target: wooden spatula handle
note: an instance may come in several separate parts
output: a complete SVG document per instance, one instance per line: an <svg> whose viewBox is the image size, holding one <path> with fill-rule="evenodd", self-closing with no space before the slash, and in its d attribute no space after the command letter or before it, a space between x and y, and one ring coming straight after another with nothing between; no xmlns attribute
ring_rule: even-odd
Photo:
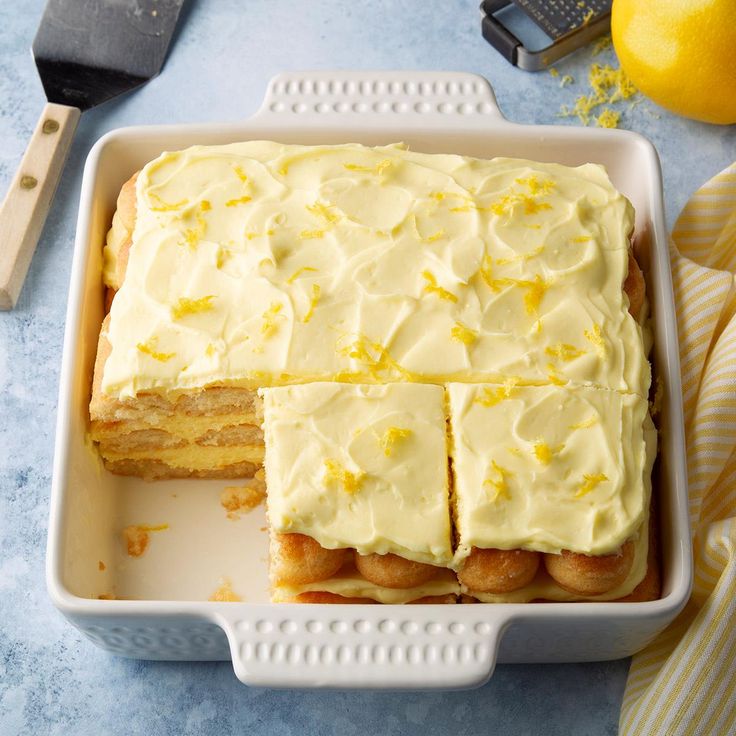
<svg viewBox="0 0 736 736"><path fill-rule="evenodd" d="M13 308L17 300L34 251L41 234L70 146L80 115L80 109L63 105L48 103L45 107L21 162L0 209L0 310L8 310Z"/></svg>

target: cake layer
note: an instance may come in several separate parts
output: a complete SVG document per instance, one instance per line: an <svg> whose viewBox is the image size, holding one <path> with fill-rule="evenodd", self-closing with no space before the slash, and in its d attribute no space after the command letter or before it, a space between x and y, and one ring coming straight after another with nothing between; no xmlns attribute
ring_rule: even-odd
<svg viewBox="0 0 736 736"><path fill-rule="evenodd" d="M374 584L361 577L354 568L348 567L336 575L326 580L292 586L282 585L272 588L272 601L277 602L286 602L300 594L308 592L326 592L350 598L368 598L386 604L399 604L406 603L429 596L440 596L460 593L460 587L454 574L449 570L439 570L436 578L416 587L400 589L385 588Z"/></svg>
<svg viewBox="0 0 736 736"><path fill-rule="evenodd" d="M602 556L616 550L641 527L649 505L651 468L656 448L656 435L649 419L647 401L635 395L584 387L549 386L539 387L518 386L511 381L502 386L487 384L452 384L448 385L454 483L453 501L458 542L455 565L459 567L472 548L526 549L554 553L564 550Z"/></svg>
<svg viewBox="0 0 736 736"><path fill-rule="evenodd" d="M392 553L409 560L443 566L453 559L449 505L447 445L444 391L440 386L401 383L373 386L331 383L314 383L297 386L263 389L268 515L273 532L306 534L326 549L353 548L364 555Z"/></svg>
<svg viewBox="0 0 736 736"><path fill-rule="evenodd" d="M639 327L627 311L628 300L621 288L627 273L629 238L633 221L631 206L612 186L602 168L591 164L575 168L507 159L485 161L456 156L413 153L396 146L374 149L354 145L306 147L263 142L250 142L164 154L144 168L136 182L136 220L124 279L112 306L109 338L112 346L101 381L104 394L119 399L150 391L162 393L219 384L250 387L332 379L370 383L393 381L498 381L514 376L521 383L541 384L571 381L646 395L650 379ZM122 254L111 242L106 251L107 283L120 284Z"/></svg>
<svg viewBox="0 0 736 736"><path fill-rule="evenodd" d="M140 477L148 481L185 478L218 479L231 479L252 478L260 468L260 464L248 461L242 461L231 464L200 468L192 468L186 465L172 465L160 460L145 458L134 459L124 458L114 460L107 458L103 458L105 468L111 472L120 475Z"/></svg>

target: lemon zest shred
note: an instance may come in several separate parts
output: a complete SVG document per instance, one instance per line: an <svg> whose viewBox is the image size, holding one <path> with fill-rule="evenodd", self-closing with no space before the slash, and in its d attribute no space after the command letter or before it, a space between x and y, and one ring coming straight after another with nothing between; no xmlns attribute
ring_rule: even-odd
<svg viewBox="0 0 736 736"><path fill-rule="evenodd" d="M609 108L604 108L596 119L596 126L610 129L617 128L622 114Z"/></svg>
<svg viewBox="0 0 736 736"><path fill-rule="evenodd" d="M552 363L548 363L547 366L548 376L548 380L553 384L559 386L563 386L566 382L558 375L556 367Z"/></svg>
<svg viewBox="0 0 736 736"><path fill-rule="evenodd" d="M228 207L233 207L237 206L241 204L245 204L252 201L252 197L245 194L244 196L226 201L225 206Z"/></svg>
<svg viewBox="0 0 736 736"><path fill-rule="evenodd" d="M273 229L269 229L262 233L251 231L245 232L245 236L249 241L260 237L269 236L273 235L275 231Z"/></svg>
<svg viewBox="0 0 736 736"><path fill-rule="evenodd" d="M191 299L184 297L181 298L172 306L171 311L173 319L177 320L187 315L211 311L214 307L211 302L216 297L213 295L208 295L198 299Z"/></svg>
<svg viewBox="0 0 736 736"><path fill-rule="evenodd" d="M318 201L311 205L306 205L306 208L309 212L317 217L321 218L331 225L336 223L339 219L338 215L330 211L335 205L326 204Z"/></svg>
<svg viewBox="0 0 736 736"><path fill-rule="evenodd" d="M317 284L312 284L312 295L309 308L307 312L303 318L303 323L308 323L311 319L313 315L316 306L320 298L321 290L320 286Z"/></svg>
<svg viewBox="0 0 736 736"><path fill-rule="evenodd" d="M555 78L559 77L559 71L554 67L550 67L548 71L551 76Z"/></svg>
<svg viewBox="0 0 736 736"><path fill-rule="evenodd" d="M494 388L486 386L483 389L483 395L475 397L474 402L486 407L492 407L507 399L511 398L515 395L517 385L521 384L521 378L510 376L500 385Z"/></svg>
<svg viewBox="0 0 736 736"><path fill-rule="evenodd" d="M205 351L205 354L209 357L213 357L216 352L216 348L211 342L207 347Z"/></svg>
<svg viewBox="0 0 736 736"><path fill-rule="evenodd" d="M565 362L569 362L585 354L587 352L572 345L565 343L559 343L545 348L545 353L551 357L561 360Z"/></svg>
<svg viewBox="0 0 736 736"><path fill-rule="evenodd" d="M277 319L284 316L279 314L283 308L283 304L278 302L272 302L268 309L263 312L262 317L261 334L265 337L270 337L276 333L278 329L278 324Z"/></svg>
<svg viewBox="0 0 736 736"><path fill-rule="evenodd" d="M458 296L438 285L436 278L430 271L424 270L421 275L427 282L424 287L423 291L426 293L435 294L440 298L455 303L458 301Z"/></svg>
<svg viewBox="0 0 736 736"><path fill-rule="evenodd" d="M241 166L235 165L233 169L235 173L241 182L245 183L248 181L248 177L245 173Z"/></svg>
<svg viewBox="0 0 736 736"><path fill-rule="evenodd" d="M370 340L366 335L358 333L350 344L337 350L340 355L354 359L364 364L368 370L370 376L377 378L384 372L393 370L409 381L414 376L395 360L381 343Z"/></svg>
<svg viewBox="0 0 736 736"><path fill-rule="evenodd" d="M593 345L601 358L606 358L606 346L601 327L596 323L594 323L591 330L584 330L584 335Z"/></svg>
<svg viewBox="0 0 736 736"><path fill-rule="evenodd" d="M581 236L574 237L572 242L577 243L583 243L591 241L593 239L592 236L588 235L585 235Z"/></svg>
<svg viewBox="0 0 736 736"><path fill-rule="evenodd" d="M559 84L559 87L562 88L574 83L574 79L570 74L566 74L561 77Z"/></svg>
<svg viewBox="0 0 736 736"><path fill-rule="evenodd" d="M541 254L544 249L544 245L541 245L530 252L502 258L496 259L496 263L499 265L506 265L518 262L525 262L534 258Z"/></svg>
<svg viewBox="0 0 736 736"><path fill-rule="evenodd" d="M457 321L451 329L451 337L456 340L466 345L471 345L478 339L478 332Z"/></svg>
<svg viewBox="0 0 736 736"><path fill-rule="evenodd" d="M381 175L383 171L393 166L393 161L390 159L383 159L374 166L372 167L351 163L344 163L343 166L346 170L359 172L370 173L377 175Z"/></svg>
<svg viewBox="0 0 736 736"><path fill-rule="evenodd" d="M564 448L564 444L561 444L555 447L552 447L543 441L541 439L535 443L533 448L535 457L541 464L546 465L550 464L554 456L560 453Z"/></svg>
<svg viewBox="0 0 736 736"><path fill-rule="evenodd" d="M394 426L389 426L384 432L379 441L381 447L385 456L389 457L393 454L394 445L404 439L408 438L413 432L407 428L402 428Z"/></svg>
<svg viewBox="0 0 736 736"><path fill-rule="evenodd" d="M208 200L202 200L200 203L200 207L201 211L210 211L212 208L211 202Z"/></svg>
<svg viewBox="0 0 736 736"><path fill-rule="evenodd" d="M140 352L145 354L160 362L166 362L175 356L177 353L165 353L156 351L157 338L152 338L144 343L137 343L136 347Z"/></svg>
<svg viewBox="0 0 736 736"><path fill-rule="evenodd" d="M495 489L496 493L492 499L493 503L502 497L508 500L511 498L508 486L507 477L513 474L508 470L500 466L493 459L491 462L492 468L499 476L499 480L493 480L488 478L482 482L484 486L489 486Z"/></svg>
<svg viewBox="0 0 736 736"><path fill-rule="evenodd" d="M149 208L155 212L165 212L178 210L188 205L189 200L185 198L175 203L169 203L165 201L154 192L150 191L148 193L148 199L156 202L155 206L149 203Z"/></svg>
<svg viewBox="0 0 736 736"><path fill-rule="evenodd" d="M362 471L356 474L348 470L335 460L331 459L325 459L324 464L326 469L325 480L325 484L337 483L341 485L343 490L349 494L352 495L358 491L364 479L366 474Z"/></svg>
<svg viewBox="0 0 736 736"><path fill-rule="evenodd" d="M608 477L602 473L595 474L583 474L583 482L580 486L575 494L575 498L581 498L597 488L598 485L603 482L608 480Z"/></svg>
<svg viewBox="0 0 736 736"><path fill-rule="evenodd" d="M569 429L574 430L584 429L589 428L593 426L597 423L597 416L593 415L587 419L569 426Z"/></svg>
<svg viewBox="0 0 736 736"><path fill-rule="evenodd" d="M300 277L303 273L310 272L318 272L318 269L313 267L307 266L303 266L295 271L286 281L287 284L293 284L296 279Z"/></svg>
<svg viewBox="0 0 736 736"><path fill-rule="evenodd" d="M326 231L327 230L321 229L316 229L312 230L302 230L299 235L299 239L322 239Z"/></svg>

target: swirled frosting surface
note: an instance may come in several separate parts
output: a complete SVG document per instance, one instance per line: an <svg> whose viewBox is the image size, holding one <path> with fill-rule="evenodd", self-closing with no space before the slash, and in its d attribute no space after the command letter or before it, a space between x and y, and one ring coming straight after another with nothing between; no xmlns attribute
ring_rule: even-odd
<svg viewBox="0 0 736 736"><path fill-rule="evenodd" d="M459 536L457 554L458 566L473 547L512 549L523 548L558 554L563 549L595 555L612 553L640 529L649 507L651 469L657 440L645 426L651 427L647 401L639 396L588 387L526 386L483 384L450 384L448 388L452 442L455 525ZM645 565L646 544L642 554Z"/></svg>
<svg viewBox="0 0 736 736"><path fill-rule="evenodd" d="M603 168L590 164L575 168L511 159L479 160L460 156L415 153L398 146L371 148L354 145L308 147L253 141L222 146L201 146L162 155L144 167L137 181L137 215L126 276L112 306L109 335L111 350L101 385L107 395L125 399L143 390L165 392L222 384L254 387L322 380L380 383L389 381L462 382L515 380L532 384L577 382L646 395L650 377L639 327L629 314L623 288L633 216L629 202L613 188Z"/></svg>
<svg viewBox="0 0 736 736"><path fill-rule="evenodd" d="M392 553L420 562L447 567L453 558L450 522L445 404L443 387L425 384L396 383L380 385L360 385L333 383L314 383L302 385L262 389L266 454L265 466L268 489L268 515L271 528L276 532L308 534L326 548L356 548L361 554Z"/></svg>

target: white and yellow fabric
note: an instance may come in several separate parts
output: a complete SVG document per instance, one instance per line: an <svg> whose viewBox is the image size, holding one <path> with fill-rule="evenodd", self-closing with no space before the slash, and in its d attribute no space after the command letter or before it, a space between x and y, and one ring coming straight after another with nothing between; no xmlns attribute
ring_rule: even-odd
<svg viewBox="0 0 736 736"><path fill-rule="evenodd" d="M621 735L664 734L727 734L736 732L736 288L736 163L696 192L681 214L673 232L672 264L680 341L688 462L691 527L694 541L695 571L693 596L682 614L655 642L634 657L628 679L619 725Z"/></svg>

